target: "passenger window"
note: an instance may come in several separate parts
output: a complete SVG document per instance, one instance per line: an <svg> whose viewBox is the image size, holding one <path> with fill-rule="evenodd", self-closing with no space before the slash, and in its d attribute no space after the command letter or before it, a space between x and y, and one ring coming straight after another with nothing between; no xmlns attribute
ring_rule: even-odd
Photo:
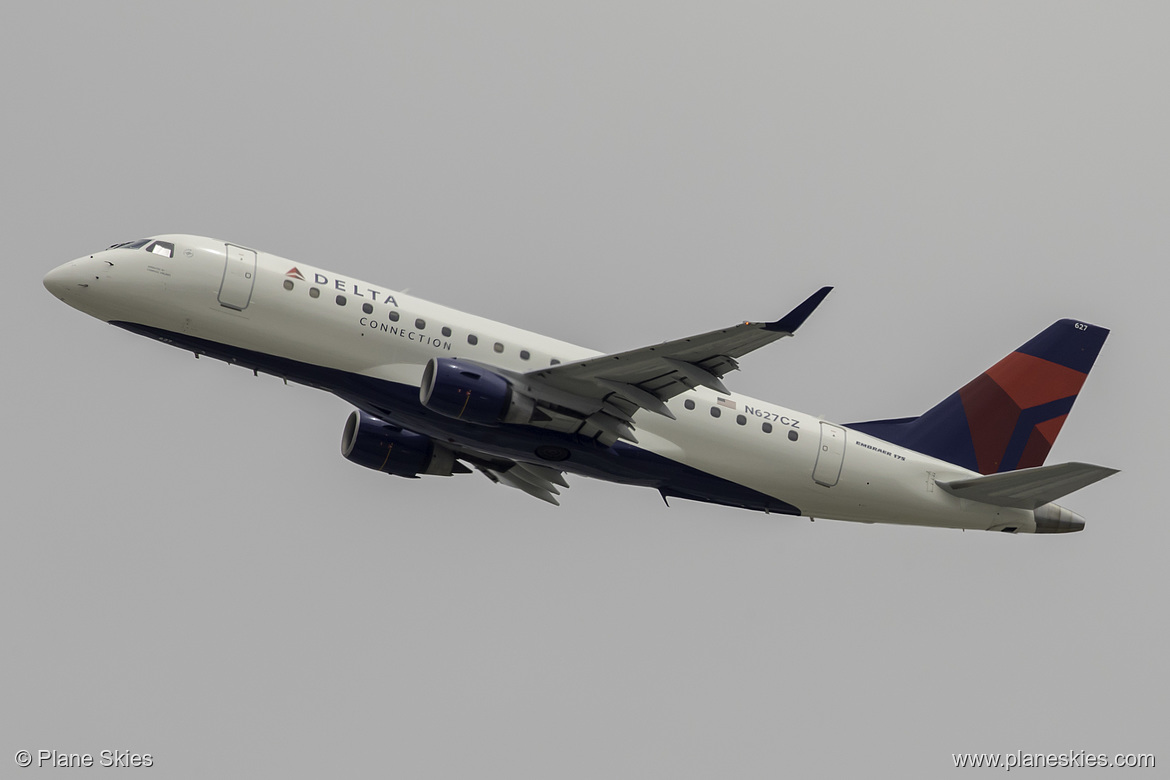
<svg viewBox="0 0 1170 780"><path fill-rule="evenodd" d="M714 406L710 408L710 413L712 417L718 418L722 412L719 407Z"/></svg>
<svg viewBox="0 0 1170 780"><path fill-rule="evenodd" d="M738 425L745 426L747 421L745 415L739 414L741 415L737 415L736 421Z"/></svg>
<svg viewBox="0 0 1170 780"><path fill-rule="evenodd" d="M446 337L450 337L452 335L452 331L450 327L444 326L441 330L442 335Z"/></svg>
<svg viewBox="0 0 1170 780"><path fill-rule="evenodd" d="M335 298L337 305L342 306L346 306L346 299L344 295L339 295Z"/></svg>
<svg viewBox="0 0 1170 780"><path fill-rule="evenodd" d="M373 314L373 306L369 303L363 303L362 308L363 312L367 314Z"/></svg>
<svg viewBox="0 0 1170 780"><path fill-rule="evenodd" d="M292 280L286 279L283 283L284 289L285 289L290 291L294 289L294 284Z"/></svg>
<svg viewBox="0 0 1170 780"><path fill-rule="evenodd" d="M400 317L399 312L395 310L391 310L388 314L388 318L390 321L397 322Z"/></svg>
<svg viewBox="0 0 1170 780"><path fill-rule="evenodd" d="M424 330L426 326L425 319L419 318L415 320L415 327L420 330Z"/></svg>
<svg viewBox="0 0 1170 780"><path fill-rule="evenodd" d="M503 353L504 349L504 345L500 342L496 342L493 347L494 351L497 353Z"/></svg>
<svg viewBox="0 0 1170 780"><path fill-rule="evenodd" d="M553 357L550 361L550 365L557 365L561 364L561 360L554 358Z"/></svg>
<svg viewBox="0 0 1170 780"><path fill-rule="evenodd" d="M521 350L519 354L522 360L526 360L530 359L530 353L526 350Z"/></svg>
<svg viewBox="0 0 1170 780"><path fill-rule="evenodd" d="M315 299L320 297L320 289L312 286L309 291L310 297Z"/></svg>
<svg viewBox="0 0 1170 780"><path fill-rule="evenodd" d="M788 437L790 441L794 441L794 442L798 440L798 433L794 430L790 430L788 433Z"/></svg>
<svg viewBox="0 0 1170 780"><path fill-rule="evenodd" d="M472 333L467 336L467 340L470 345L476 345L478 342L478 337Z"/></svg>
<svg viewBox="0 0 1170 780"><path fill-rule="evenodd" d="M684 402L684 407L688 410L694 410L696 405L694 401L690 399L686 399Z"/></svg>
<svg viewBox="0 0 1170 780"><path fill-rule="evenodd" d="M773 429L772 423L768 422L764 422L762 425L762 429L764 433L771 433Z"/></svg>

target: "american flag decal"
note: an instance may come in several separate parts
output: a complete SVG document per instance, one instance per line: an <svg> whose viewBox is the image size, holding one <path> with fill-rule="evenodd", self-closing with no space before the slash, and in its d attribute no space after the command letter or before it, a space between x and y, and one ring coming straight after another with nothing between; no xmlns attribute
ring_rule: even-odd
<svg viewBox="0 0 1170 780"><path fill-rule="evenodd" d="M721 397L717 399L717 405L721 407L730 409L735 411L736 407L736 402Z"/></svg>
<svg viewBox="0 0 1170 780"><path fill-rule="evenodd" d="M297 268L295 267L286 272L286 276L294 278L301 281L305 281L305 278Z"/></svg>

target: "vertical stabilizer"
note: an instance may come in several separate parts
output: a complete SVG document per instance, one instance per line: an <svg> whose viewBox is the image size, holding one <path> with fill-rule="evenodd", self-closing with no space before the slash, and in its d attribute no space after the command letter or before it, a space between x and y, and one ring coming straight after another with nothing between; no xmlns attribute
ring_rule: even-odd
<svg viewBox="0 0 1170 780"><path fill-rule="evenodd" d="M1107 329L1067 319L1055 323L918 418L858 423L847 427L985 474L1042 466L1108 334Z"/></svg>

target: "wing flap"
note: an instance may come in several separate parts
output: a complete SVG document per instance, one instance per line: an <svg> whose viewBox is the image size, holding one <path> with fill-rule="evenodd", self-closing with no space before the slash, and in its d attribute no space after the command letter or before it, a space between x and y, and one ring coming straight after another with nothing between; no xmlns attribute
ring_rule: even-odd
<svg viewBox="0 0 1170 780"><path fill-rule="evenodd" d="M560 470L542 465L523 462L488 454L469 447L454 445L457 458L470 464L494 483L514 488L543 501L559 506L558 496L561 492L559 488L567 489L569 484Z"/></svg>
<svg viewBox="0 0 1170 780"><path fill-rule="evenodd" d="M514 462L508 469L502 469L477 465L478 469L493 482L517 489L533 497L554 505L560 506L556 497L560 492L551 478L536 470L553 471L539 466L528 467ZM560 485L567 487L567 484L557 471Z"/></svg>

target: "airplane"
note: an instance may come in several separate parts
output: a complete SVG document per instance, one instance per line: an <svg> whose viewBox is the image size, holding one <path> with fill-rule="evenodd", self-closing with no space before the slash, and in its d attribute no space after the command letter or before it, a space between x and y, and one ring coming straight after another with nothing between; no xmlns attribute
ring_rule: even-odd
<svg viewBox="0 0 1170 780"><path fill-rule="evenodd" d="M194 353L333 393L356 407L343 426L342 455L360 466L400 477L449 476L479 471L492 481L556 505L570 474L657 489L661 496L817 519L1043 534L1081 531L1085 519L1054 501L1118 471L1085 463L1043 464L1109 333L1107 329L1069 318L1055 323L918 417L841 424L733 392L722 381L747 353L794 334L833 289L824 286L776 321L748 322L647 347L606 354L442 306L391 289L221 240L176 233L121 243L61 265L43 277L46 289L69 306L121 328Z"/></svg>

